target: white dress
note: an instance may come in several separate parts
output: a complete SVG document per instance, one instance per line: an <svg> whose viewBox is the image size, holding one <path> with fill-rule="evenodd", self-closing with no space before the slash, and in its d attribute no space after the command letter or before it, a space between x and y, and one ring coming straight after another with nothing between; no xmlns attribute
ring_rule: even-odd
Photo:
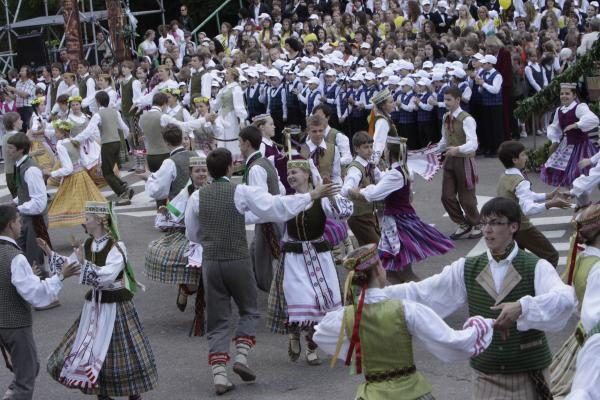
<svg viewBox="0 0 600 400"><path fill-rule="evenodd" d="M228 84L219 91L214 106L219 110L218 114L222 121L223 127L223 136L216 138L224 141L218 141L218 147L224 147L231 151L234 161L243 162L243 157L240 152L238 142L238 137L240 129L248 115L243 96L243 92L240 86L236 81Z"/></svg>

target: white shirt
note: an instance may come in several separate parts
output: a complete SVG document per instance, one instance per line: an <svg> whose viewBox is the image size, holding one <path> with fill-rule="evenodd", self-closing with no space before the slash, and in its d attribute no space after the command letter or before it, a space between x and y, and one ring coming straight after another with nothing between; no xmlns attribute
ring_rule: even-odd
<svg viewBox="0 0 600 400"><path fill-rule="evenodd" d="M396 162L392 164L392 168L384 173L377 184L372 184L360 190L360 193L370 202L383 200L391 193L404 187L405 183L405 179L401 172L396 169L400 164Z"/></svg>
<svg viewBox="0 0 600 400"><path fill-rule="evenodd" d="M593 112L591 112L587 104L574 101L570 105L557 108L554 114L553 121L547 128L547 137L554 143L559 143L562 137L563 132L560 126L558 115L559 111L564 113L570 111L573 107L577 107L575 111L577 119L579 120L576 124L579 129L583 132L588 132L598 127L599 119Z"/></svg>
<svg viewBox="0 0 600 400"><path fill-rule="evenodd" d="M455 330L450 327L429 307L412 301L404 300L403 305L407 329L412 336L419 339L431 353L444 362L466 360L483 351L491 344L493 333L493 320L477 317L485 326L485 331L469 326L462 330ZM328 312L315 328L313 339L323 351L329 354L334 354L344 315L344 307ZM386 289L371 288L366 290L365 299L365 304L373 304L390 299ZM345 359L349 348L349 339L344 334L339 359Z"/></svg>
<svg viewBox="0 0 600 400"><path fill-rule="evenodd" d="M493 72L497 72L497 73L493 80L491 85L485 82L479 87L481 93L483 90L487 90L488 92L492 94L496 94L500 93L501 88L503 80L502 75L497 71L493 68L492 69L488 71L484 71L483 74L487 74L491 75Z"/></svg>
<svg viewBox="0 0 600 400"><path fill-rule="evenodd" d="M458 146L459 153L466 155L466 154L475 153L478 147L478 141L476 133L476 123L473 117L469 116L463 120L463 131L465 132L466 140L465 144ZM449 134L446 129L445 120L442 123L442 136L437 148L437 151L442 152L447 149L447 135ZM452 114L452 118L456 119L462 110L459 106Z"/></svg>
<svg viewBox="0 0 600 400"><path fill-rule="evenodd" d="M56 148L61 167L51 172L51 177L55 178L69 176L74 172L74 166L68 153L65 143L72 141L69 139L63 139L58 141Z"/></svg>
<svg viewBox="0 0 600 400"><path fill-rule="evenodd" d="M92 106L92 108L95 104L96 83L94 79L92 77L91 79L87 79L86 84L87 91L86 92L86 96L82 101L81 105L83 106L81 107L88 107ZM84 76L80 77L80 80L85 79L91 74L87 73Z"/></svg>
<svg viewBox="0 0 600 400"><path fill-rule="evenodd" d="M340 155L338 151L334 152L334 157L332 171L331 180L333 183L342 184L341 172ZM315 145L310 139L307 139L306 143L308 147L311 156L318 147L327 150L327 144L324 139L319 146ZM312 157L310 157L310 158L312 162Z"/></svg>
<svg viewBox="0 0 600 400"><path fill-rule="evenodd" d="M338 131L335 144L340 154L340 163L344 166L349 164L352 160L352 155L350 149L350 145L349 138L343 133ZM327 124L324 135L324 140L326 140L328 135L331 131L331 127Z"/></svg>
<svg viewBox="0 0 600 400"><path fill-rule="evenodd" d="M154 87L148 94L141 96L134 100L134 104L139 107L146 107L152 105L152 100L154 95L163 89L178 89L178 83L171 79L168 80L161 82Z"/></svg>
<svg viewBox="0 0 600 400"><path fill-rule="evenodd" d="M522 331L533 329L551 332L557 332L564 328L575 308L576 300L573 288L563 283L556 270L548 261L541 259L536 263L534 282L535 296L526 295L519 300L523 311L517 322L517 330ZM467 303L467 292L464 279L465 258L461 258L442 269L442 272L419 282L412 282L390 286L385 289L391 298L406 299L418 302L433 308L443 319ZM498 262L494 260L488 250L487 255L497 293L502 288L507 271L518 251L516 244L507 258Z"/></svg>
<svg viewBox="0 0 600 400"><path fill-rule="evenodd" d="M30 265L26 258L23 254L19 254L12 259L11 264L11 283L16 289L19 295L30 304L35 307L45 307L58 299L58 294L62 288L62 283L57 275L51 277L43 280L34 274ZM13 244L17 245L14 239L5 236L0 236L0 240L4 240Z"/></svg>
<svg viewBox="0 0 600 400"><path fill-rule="evenodd" d="M528 216L538 214L546 210L545 202L546 198L546 194L533 192L531 189L531 182L525 178L515 187L515 194L519 201L519 205L524 215ZM516 168L510 168L504 171L506 175L519 175L523 178L523 174Z"/></svg>
<svg viewBox="0 0 600 400"><path fill-rule="evenodd" d="M583 205L589 203L589 196L594 189L600 182L600 162L600 151L590 158L593 166L589 171L587 176L582 174L573 181L570 193L578 198L578 204Z"/></svg>
<svg viewBox="0 0 600 400"><path fill-rule="evenodd" d="M148 196L156 200L160 200L167 199L170 189L171 183L177 178L177 172L175 163L170 158L166 158L162 163L158 170L150 175L145 185L145 191L147 192ZM177 151L184 148L181 145L170 152L170 157Z"/></svg>
<svg viewBox="0 0 600 400"><path fill-rule="evenodd" d="M260 187L264 191L268 192L267 176L267 171L260 165L253 165L248 172L248 176L247 185L252 186ZM277 174L277 180L280 194L285 195L286 191L285 187ZM259 151L256 151L249 156L246 161L246 167L248 162L255 154L259 153ZM275 171L278 175L276 168Z"/></svg>
<svg viewBox="0 0 600 400"><path fill-rule="evenodd" d="M245 215L246 224L251 224L273 222L285 222L301 212L312 202L310 193L289 195L287 196L273 196L259 187L243 185L237 185L234 194L234 201L237 211ZM199 196L199 192L195 191L189 198L186 208L185 217L186 235L189 240L195 243L201 243L200 234L202 228L199 223L199 211L200 205Z"/></svg>
<svg viewBox="0 0 600 400"><path fill-rule="evenodd" d="M373 154L371 160L372 164L378 165L381 158L385 150L388 133L390 129L388 121L384 118L380 118L376 120L374 133L373 140Z"/></svg>
<svg viewBox="0 0 600 400"><path fill-rule="evenodd" d="M42 214L46 210L47 204L46 186L43 177L41 169L36 166L28 168L24 175L25 184L27 184L30 200L16 207L20 214L33 216ZM18 167L24 162L28 156L26 155L15 163L15 173L18 173ZM19 201L17 196L14 201L17 205Z"/></svg>
<svg viewBox="0 0 600 400"><path fill-rule="evenodd" d="M347 171L342 188L340 194L345 197L347 197L349 189L355 188L359 188L360 182L362 179L362 175L359 169L354 166L350 166ZM373 164L373 176L376 184L381 178L382 174L380 170ZM356 161L366 168L368 164L368 161L357 155L354 161Z"/></svg>

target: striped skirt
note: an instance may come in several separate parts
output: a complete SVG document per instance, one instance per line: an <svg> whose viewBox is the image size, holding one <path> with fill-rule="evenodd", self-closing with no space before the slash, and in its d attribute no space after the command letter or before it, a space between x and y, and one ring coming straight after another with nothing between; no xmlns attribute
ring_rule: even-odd
<svg viewBox="0 0 600 400"><path fill-rule="evenodd" d="M284 267L284 260L285 254L283 254L275 270L268 297L267 308L267 326L272 333L287 334L288 332L288 318L287 305L283 289Z"/></svg>
<svg viewBox="0 0 600 400"><path fill-rule="evenodd" d="M589 167L582 170L579 169L578 165L579 161L586 158L590 158L597 153L598 148L590 139L582 143L575 144L570 158L564 171L552 168L542 167L540 175L540 179L546 184L557 187L565 187L570 188L574 180L581 175L587 175L589 171Z"/></svg>
<svg viewBox="0 0 600 400"><path fill-rule="evenodd" d="M348 229L345 222L337 221L331 218L327 218L326 221L323 237L326 240L330 243L331 247L335 247L346 239Z"/></svg>
<svg viewBox="0 0 600 400"><path fill-rule="evenodd" d="M99 375L96 388L83 388L82 392L89 395L114 396L128 396L147 392L157 387L158 377L154 356L149 341L145 334L132 301L126 301L115 304L117 309L113 332L107 353ZM78 331L79 321L78 318L68 331L59 345L49 357L47 364L47 370L51 377L58 382L65 359L71 352Z"/></svg>
<svg viewBox="0 0 600 400"><path fill-rule="evenodd" d="M515 400L526 400L537 399L538 395L533 382L528 373L502 374L496 374L488 375L474 370L474 390L473 399L480 400L504 400L508 399ZM547 383L550 382L550 373L548 368L543 371Z"/></svg>
<svg viewBox="0 0 600 400"><path fill-rule="evenodd" d="M554 355L550 368L551 374L551 390L555 400L561 399L565 397L570 393L573 380L575 373L577 357L580 347L577 341L575 334L572 334L569 338Z"/></svg>
<svg viewBox="0 0 600 400"><path fill-rule="evenodd" d="M145 274L150 280L162 283L171 284L190 284L195 285L199 283L200 279L200 269L188 267L188 259L186 255L188 248L188 241L184 234L183 230L173 229L168 232L160 238L151 242L148 247L145 257Z"/></svg>
<svg viewBox="0 0 600 400"><path fill-rule="evenodd" d="M424 260L428 257L444 254L454 248L454 243L436 229L428 224L422 222L416 214L393 215L395 222L395 230L382 229L382 233L379 245L379 252L384 268L389 271L401 271L406 265ZM400 243L399 249L393 250L392 243ZM388 237L388 235L397 235L397 237ZM391 216L384 216L388 218Z"/></svg>

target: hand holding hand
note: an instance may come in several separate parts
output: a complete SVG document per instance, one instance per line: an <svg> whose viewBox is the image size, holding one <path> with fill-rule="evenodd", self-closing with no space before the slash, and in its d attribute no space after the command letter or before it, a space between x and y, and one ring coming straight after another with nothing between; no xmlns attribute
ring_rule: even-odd
<svg viewBox="0 0 600 400"><path fill-rule="evenodd" d="M584 169L591 166L592 164L592 163L591 159L587 158L583 159L581 159L578 163L579 170L580 169Z"/></svg>
<svg viewBox="0 0 600 400"><path fill-rule="evenodd" d="M317 186L316 188L309 192L312 200L320 199L321 198L333 196L339 193L341 188L340 185L329 183L330 184L325 184Z"/></svg>
<svg viewBox="0 0 600 400"><path fill-rule="evenodd" d="M80 264L76 263L71 263L62 268L62 272L63 276L65 279L71 277L71 276L75 276L80 274Z"/></svg>
<svg viewBox="0 0 600 400"><path fill-rule="evenodd" d="M559 208L563 209L571 207L571 203L567 200L563 198L560 196L556 196L546 202L546 208Z"/></svg>

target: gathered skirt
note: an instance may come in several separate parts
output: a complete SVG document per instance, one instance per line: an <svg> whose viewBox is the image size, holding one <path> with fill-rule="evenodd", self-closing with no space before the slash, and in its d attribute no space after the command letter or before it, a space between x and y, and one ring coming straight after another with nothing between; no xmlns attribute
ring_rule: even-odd
<svg viewBox="0 0 600 400"><path fill-rule="evenodd" d="M97 387L80 389L84 393L90 395L115 396L128 396L147 392L157 387L158 377L154 356L149 341L146 336L132 301L116 302L116 312L115 323L109 347L97 381ZM54 380L60 383L60 376L65 360L71 353L77 334L80 319L77 319L68 331L59 345L49 357L47 364L47 371Z"/></svg>
<svg viewBox="0 0 600 400"><path fill-rule="evenodd" d="M31 144L30 148L29 153L31 157L42 171L47 170L52 170L55 162L55 158L53 153L47 144L41 141L37 140L31 140Z"/></svg>
<svg viewBox="0 0 600 400"><path fill-rule="evenodd" d="M551 390L555 400L558 400L566 397L570 392L576 368L577 357L580 347L576 338L575 334L572 334L553 357L550 367L551 381Z"/></svg>
<svg viewBox="0 0 600 400"><path fill-rule="evenodd" d="M85 170L80 170L64 178L49 208L48 213L49 228L54 228L74 226L80 225L85 223L85 203L88 201L107 202L105 198L95 185Z"/></svg>
<svg viewBox="0 0 600 400"><path fill-rule="evenodd" d="M158 282L168 284L190 284L195 285L199 283L201 274L201 269L192 267L188 267L188 241L183 230L179 229L172 229L160 238L151 242L148 246L145 258L145 273L148 279Z"/></svg>
<svg viewBox="0 0 600 400"><path fill-rule="evenodd" d="M384 216L384 222L381 237L379 244L379 254L385 269L389 271L400 271L409 264L421 261L431 256L435 256L444 254L455 247L453 241L431 226L421 221L417 214L388 215Z"/></svg>
<svg viewBox="0 0 600 400"><path fill-rule="evenodd" d="M541 170L540 177L543 182L554 187L565 187L570 188L574 180L582 174L587 175L589 167L582 170L578 167L579 161L586 158L590 158L598 152L598 148L590 139L582 143L575 144L571 155L564 171L549 167L543 166Z"/></svg>

